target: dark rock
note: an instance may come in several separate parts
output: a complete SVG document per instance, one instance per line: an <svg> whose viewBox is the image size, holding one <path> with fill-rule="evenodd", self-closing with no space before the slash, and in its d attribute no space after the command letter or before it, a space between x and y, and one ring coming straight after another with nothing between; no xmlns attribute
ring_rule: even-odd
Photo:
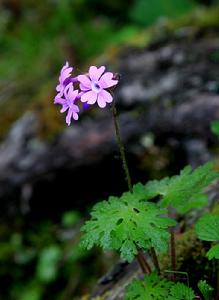
<svg viewBox="0 0 219 300"><path fill-rule="evenodd" d="M150 151L140 142L146 133L152 133L154 137L154 146L158 148L168 147L172 157L171 167L168 161L165 166L170 174L178 171L184 164L189 163L196 166L212 157L208 147L217 142L210 131L210 124L212 120L219 118L219 98L218 94L219 62L212 59L212 55L219 50L219 39L205 35L195 39L185 35L153 47L145 49L130 49L118 58L119 72L122 76L120 84L115 92L115 98L120 114L120 124L134 182L141 180L146 181L150 175L150 171L143 167L143 158L147 157ZM33 210L37 216L51 214L59 215L61 210L79 208L84 208L88 202L93 202L113 194L121 193L126 187L118 155L113 126L109 109L97 111L93 118L89 118L89 111L82 117L80 121L67 128L52 140L45 141L39 137L38 130L40 123L38 116L35 112L28 112L14 124L0 147L0 192L1 212L17 212L26 213Z"/></svg>

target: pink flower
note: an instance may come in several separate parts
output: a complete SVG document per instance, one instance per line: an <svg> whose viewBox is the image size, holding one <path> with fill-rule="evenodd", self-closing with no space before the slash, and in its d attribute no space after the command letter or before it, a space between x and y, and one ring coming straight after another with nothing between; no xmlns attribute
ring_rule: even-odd
<svg viewBox="0 0 219 300"><path fill-rule="evenodd" d="M96 101L101 108L106 107L106 103L111 103L113 99L111 94L105 89L107 89L117 84L119 80L114 80L113 78L113 74L112 72L108 72L104 73L105 69L104 65L99 68L95 66L91 66L89 69L89 74L87 75L80 75L77 77L79 82L80 82L80 89L84 92L82 96L81 97L81 102L85 102L88 104L94 104Z"/></svg>
<svg viewBox="0 0 219 300"><path fill-rule="evenodd" d="M59 78L59 84L56 86L56 90L58 93L55 98L54 102L56 102L56 98L62 97L64 92L65 87L69 84L68 83L72 82L72 81L70 77L73 70L73 68L71 67L69 67L69 63L67 61L66 64L62 67Z"/></svg>
<svg viewBox="0 0 219 300"><path fill-rule="evenodd" d="M75 101L77 101L80 96L78 93L78 90L74 90L72 82L70 82L65 88L63 92L63 94L64 98L60 97L57 95L55 102L57 104L58 104L62 105L62 109L59 111L62 113L67 111L68 110L66 117L66 122L68 125L68 127L71 123L72 117L74 120L78 120L79 107L76 104L75 106Z"/></svg>

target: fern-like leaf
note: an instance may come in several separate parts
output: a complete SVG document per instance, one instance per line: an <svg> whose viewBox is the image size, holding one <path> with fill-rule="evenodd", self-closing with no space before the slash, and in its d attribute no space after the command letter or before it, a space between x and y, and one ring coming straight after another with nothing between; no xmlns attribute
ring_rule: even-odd
<svg viewBox="0 0 219 300"><path fill-rule="evenodd" d="M212 213L208 213L206 214L200 218L195 227L196 231L197 234L200 239L206 241L219 242L219 216ZM208 251L207 256L210 260L214 258L219 259L219 244L216 244Z"/></svg>
<svg viewBox="0 0 219 300"><path fill-rule="evenodd" d="M92 218L88 221L85 224L82 228L84 235L82 239L82 246L89 249L95 245L102 247L104 249L112 249L117 250L121 253L121 257L131 262L137 253L137 247L146 250L153 246L158 252L166 251L167 249L169 234L167 228L171 226L175 225L175 221L167 217L165 209L160 209L156 204L144 201L137 200L128 193L124 193L121 198L110 197L108 201L101 202L95 205L91 213Z"/></svg>
<svg viewBox="0 0 219 300"><path fill-rule="evenodd" d="M207 252L207 256L209 260L210 260L214 259L212 258L219 259L219 244L215 244L217 245L212 246L210 250Z"/></svg>
<svg viewBox="0 0 219 300"><path fill-rule="evenodd" d="M195 297L194 291L190 288L181 283L177 283L173 285L170 290L170 296L166 299L169 300L193 300Z"/></svg>
<svg viewBox="0 0 219 300"><path fill-rule="evenodd" d="M198 283L198 287L204 298L204 300L212 300L212 296L214 289L208 284L207 284L205 280L200 280Z"/></svg>
<svg viewBox="0 0 219 300"><path fill-rule="evenodd" d="M219 216L212 213L207 213L199 219L195 227L199 238L206 241L219 241Z"/></svg>
<svg viewBox="0 0 219 300"><path fill-rule="evenodd" d="M132 284L128 286L125 297L125 300L134 300L132 299L139 300L164 300L168 297L170 288L173 284L173 283L165 279L160 278L156 273L151 273L149 276L145 276L144 280L135 280Z"/></svg>
<svg viewBox="0 0 219 300"><path fill-rule="evenodd" d="M139 300L192 300L196 297L192 289L188 287L181 283L175 283L166 279L160 277L154 272L149 275L145 276L143 280L136 280L128 286L125 296L125 300L134 300L132 299Z"/></svg>
<svg viewBox="0 0 219 300"><path fill-rule="evenodd" d="M219 174L213 170L213 166L211 162L199 167L193 171L190 166L185 167L180 173L180 175L174 176L170 178L166 178L160 181L151 181L145 186L146 194L152 198L160 194L161 198L160 203L161 207L166 207L171 206L175 208L178 212L183 214L194 208L201 207L207 203L207 198L203 190L214 180L219 177Z"/></svg>

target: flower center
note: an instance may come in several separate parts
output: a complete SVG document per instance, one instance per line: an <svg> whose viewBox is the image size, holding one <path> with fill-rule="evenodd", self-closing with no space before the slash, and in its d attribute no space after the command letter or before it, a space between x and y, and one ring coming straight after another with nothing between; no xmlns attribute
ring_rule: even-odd
<svg viewBox="0 0 219 300"><path fill-rule="evenodd" d="M98 83L94 82L92 82L91 86L93 91L97 93L99 93L101 89L100 85Z"/></svg>

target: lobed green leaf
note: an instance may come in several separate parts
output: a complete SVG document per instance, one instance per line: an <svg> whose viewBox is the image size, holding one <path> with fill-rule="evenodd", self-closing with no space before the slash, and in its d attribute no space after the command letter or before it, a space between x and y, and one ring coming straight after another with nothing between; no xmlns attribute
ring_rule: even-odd
<svg viewBox="0 0 219 300"><path fill-rule="evenodd" d="M170 294L167 298L167 300L191 300L195 299L195 296L194 291L190 288L181 283L177 283L173 285L170 290Z"/></svg>
<svg viewBox="0 0 219 300"><path fill-rule="evenodd" d="M199 219L195 227L197 235L201 240L215 242L219 242L219 216L212 213L207 213ZM219 259L219 243L215 245L208 251L207 256L209 260L213 259L214 258Z"/></svg>
<svg viewBox="0 0 219 300"><path fill-rule="evenodd" d="M149 182L149 189L152 185L153 189L153 193L155 194L156 188L157 185L157 192L161 197L160 203L161 207L166 207L171 206L175 208L177 212L183 214L194 208L203 207L207 202L207 198L204 193L204 189L214 180L219 177L219 174L213 170L213 166L212 163L208 163L202 166L201 166L194 170L189 166L185 167L180 173L180 174L171 178L165 179L159 182L155 181L153 182Z"/></svg>
<svg viewBox="0 0 219 300"><path fill-rule="evenodd" d="M181 283L175 283L166 279L160 277L154 272L149 275L145 276L143 280L136 280L128 286L125 296L125 300L134 300L132 299L141 300L192 300L196 297L192 289L188 287Z"/></svg>
<svg viewBox="0 0 219 300"><path fill-rule="evenodd" d="M211 247L211 249L207 252L207 256L209 260L214 259L212 258L219 259L219 244L217 244Z"/></svg>
<svg viewBox="0 0 219 300"><path fill-rule="evenodd" d="M121 198L110 197L108 201L104 201L95 205L91 213L91 220L87 221L82 228L84 234L82 240L82 246L88 249L96 245L109 250L113 249L119 251L122 258L127 259L129 262L133 260L139 248L146 250L153 247L159 252L163 252L167 250L169 235L167 228L175 225L175 221L167 217L167 211L158 207L155 203L152 203L138 200L133 197L129 197L129 193L124 193Z"/></svg>
<svg viewBox="0 0 219 300"><path fill-rule="evenodd" d="M143 280L136 280L128 286L125 297L125 300L131 300L135 299L138 300L164 300L169 294L170 287L174 284L173 283L165 279L161 278L156 274L158 273L151 273L149 276L145 276Z"/></svg>
<svg viewBox="0 0 219 300"><path fill-rule="evenodd" d="M199 219L195 227L196 231L197 234L200 239L206 241L219 241L219 216L212 213L207 213Z"/></svg>

